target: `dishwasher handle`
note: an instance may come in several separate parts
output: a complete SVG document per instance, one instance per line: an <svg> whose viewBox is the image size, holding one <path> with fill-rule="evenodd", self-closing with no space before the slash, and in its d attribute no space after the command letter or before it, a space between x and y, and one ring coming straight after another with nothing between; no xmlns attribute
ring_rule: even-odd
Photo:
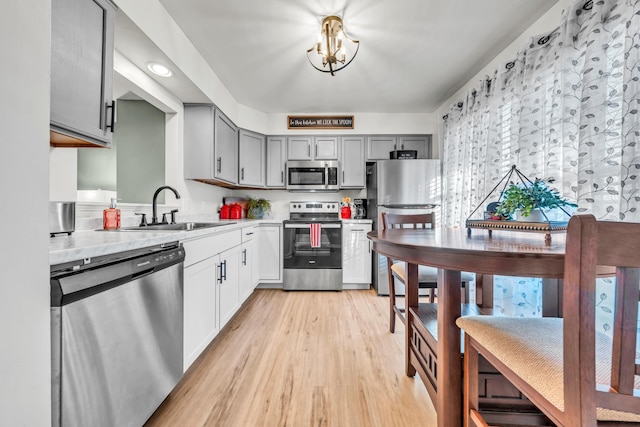
<svg viewBox="0 0 640 427"><path fill-rule="evenodd" d="M154 252L150 254L146 251L144 255L120 260L112 263L108 263L92 268L87 268L79 271L53 276L50 281L51 291L51 307L64 305L63 298L73 294L79 294L69 302L100 292L104 288L110 288L163 269L184 262L185 254L184 248L178 247Z"/></svg>

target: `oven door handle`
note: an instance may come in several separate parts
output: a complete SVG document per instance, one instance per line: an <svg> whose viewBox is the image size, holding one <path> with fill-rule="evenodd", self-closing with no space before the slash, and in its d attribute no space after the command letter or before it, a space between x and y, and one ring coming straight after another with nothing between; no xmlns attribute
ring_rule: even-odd
<svg viewBox="0 0 640 427"><path fill-rule="evenodd" d="M284 224L284 228L297 229L309 229L311 223L306 223L296 224L286 223L288 224ZM333 229L337 229L341 228L341 224L329 223L327 224L323 223L319 223L321 224L321 228Z"/></svg>

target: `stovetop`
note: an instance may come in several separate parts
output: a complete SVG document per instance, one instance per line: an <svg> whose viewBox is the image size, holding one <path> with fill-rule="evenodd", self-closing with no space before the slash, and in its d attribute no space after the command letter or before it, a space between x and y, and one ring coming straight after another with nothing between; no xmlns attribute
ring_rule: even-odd
<svg viewBox="0 0 640 427"><path fill-rule="evenodd" d="M319 222L326 221L339 221L339 217L340 203L336 201L297 201L293 202L290 202L289 207L290 216L289 221L315 221Z"/></svg>

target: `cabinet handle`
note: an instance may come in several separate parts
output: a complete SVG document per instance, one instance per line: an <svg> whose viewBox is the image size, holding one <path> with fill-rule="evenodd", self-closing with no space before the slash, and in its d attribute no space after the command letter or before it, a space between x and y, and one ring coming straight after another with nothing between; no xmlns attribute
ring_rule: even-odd
<svg viewBox="0 0 640 427"><path fill-rule="evenodd" d="M241 170L241 180L244 181L244 167L242 167Z"/></svg>
<svg viewBox="0 0 640 427"><path fill-rule="evenodd" d="M247 253L247 249L244 249L243 252L243 259L242 264L246 266L247 264L246 260L247 261L246 257Z"/></svg>
<svg viewBox="0 0 640 427"><path fill-rule="evenodd" d="M219 270L218 279L218 283L222 284L223 280L222 265L222 263L221 262L218 266Z"/></svg>
<svg viewBox="0 0 640 427"><path fill-rule="evenodd" d="M317 159L318 155L318 145L316 142L315 147L315 156Z"/></svg>
<svg viewBox="0 0 640 427"><path fill-rule="evenodd" d="M308 145L308 157L311 157L311 155L310 142Z"/></svg>
<svg viewBox="0 0 640 427"><path fill-rule="evenodd" d="M226 282L227 278L227 260L226 260L222 263L224 267L224 272L222 276L222 277Z"/></svg>
<svg viewBox="0 0 640 427"><path fill-rule="evenodd" d="M105 130L108 129L113 133L115 129L115 109L116 101L112 99L111 105L106 104L105 116L109 109L111 109L111 116L110 125L105 125Z"/></svg>
<svg viewBox="0 0 640 427"><path fill-rule="evenodd" d="M284 183L284 171L281 171L281 183L285 184Z"/></svg>
<svg viewBox="0 0 640 427"><path fill-rule="evenodd" d="M218 157L217 162L217 172L220 173L221 173L221 162L222 158L220 157Z"/></svg>

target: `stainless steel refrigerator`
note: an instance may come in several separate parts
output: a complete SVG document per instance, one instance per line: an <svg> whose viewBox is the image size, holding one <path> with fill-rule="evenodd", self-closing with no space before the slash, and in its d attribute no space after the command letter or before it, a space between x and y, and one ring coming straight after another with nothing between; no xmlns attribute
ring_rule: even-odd
<svg viewBox="0 0 640 427"><path fill-rule="evenodd" d="M438 213L441 202L441 193L442 179L440 171L440 160L434 159L412 159L408 160L382 160L367 166L367 218L373 219L373 230L382 230L381 216L382 212L397 214L416 214L432 212ZM373 263L372 282L379 295L389 295L389 289L386 257L373 252Z"/></svg>

